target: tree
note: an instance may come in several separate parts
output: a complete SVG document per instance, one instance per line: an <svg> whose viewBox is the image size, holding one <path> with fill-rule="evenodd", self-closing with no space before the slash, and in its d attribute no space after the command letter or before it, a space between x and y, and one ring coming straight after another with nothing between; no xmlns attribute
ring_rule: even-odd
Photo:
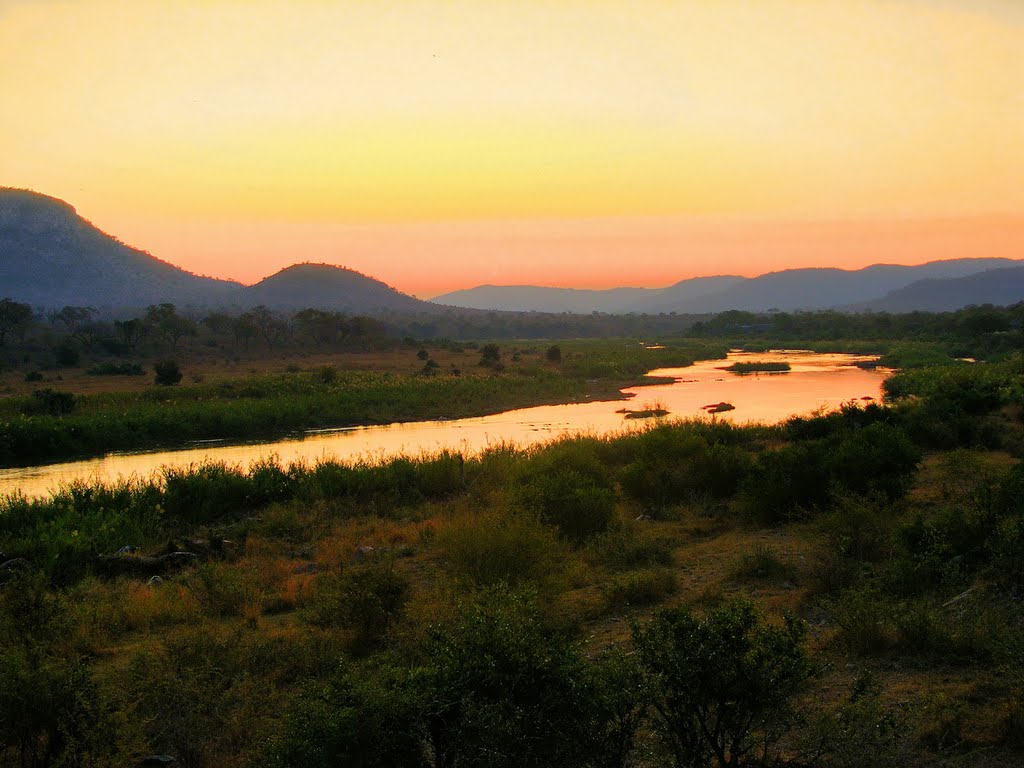
<svg viewBox="0 0 1024 768"><path fill-rule="evenodd" d="M232 326L233 318L225 312L213 312L202 318L201 323L215 335L219 335L228 332Z"/></svg>
<svg viewBox="0 0 1024 768"><path fill-rule="evenodd" d="M8 334L22 337L32 321L33 315L30 305L19 303L5 297L0 303L0 346L4 345Z"/></svg>
<svg viewBox="0 0 1024 768"><path fill-rule="evenodd" d="M256 336L258 332L257 327L251 314L247 312L240 315L234 319L231 325L231 329L235 339L236 348L241 343L247 351L248 349L250 340Z"/></svg>
<svg viewBox="0 0 1024 768"><path fill-rule="evenodd" d="M97 344L104 339L110 339L112 330L110 325L104 322L90 321L79 323L72 331L70 336L78 341L87 352L91 352Z"/></svg>
<svg viewBox="0 0 1024 768"><path fill-rule="evenodd" d="M557 345L551 345L546 352L546 358L548 361L556 364L561 362L562 357L561 348Z"/></svg>
<svg viewBox="0 0 1024 768"><path fill-rule="evenodd" d="M343 336L348 334L347 319L343 313L332 312L311 308L307 308L295 313L293 318L303 332L309 335L315 344L320 345L332 344L337 341L339 334Z"/></svg>
<svg viewBox="0 0 1024 768"><path fill-rule="evenodd" d="M118 338L129 350L134 351L137 345L145 335L146 329L145 323L139 317L122 321L114 321L114 327Z"/></svg>
<svg viewBox="0 0 1024 768"><path fill-rule="evenodd" d="M95 309L91 307L65 306L61 310L49 313L47 316L51 323L60 323L66 326L70 332L74 333L78 326L91 320L96 313Z"/></svg>
<svg viewBox="0 0 1024 768"><path fill-rule="evenodd" d="M185 336L193 336L197 335L196 325L193 321L178 314L175 305L171 303L162 303L158 305L150 305L147 309L146 322L158 336L169 343L172 349L176 348L180 339Z"/></svg>
<svg viewBox="0 0 1024 768"><path fill-rule="evenodd" d="M671 753L676 768L698 768L713 762L722 768L771 763L770 752L789 725L789 699L803 684L811 672L803 644L807 627L790 617L781 629L767 625L747 602L736 602L697 618L688 608L662 609L644 629L634 626L633 633L640 660L654 680L652 705L656 715L656 728Z"/></svg>
<svg viewBox="0 0 1024 768"><path fill-rule="evenodd" d="M243 315L267 345L268 349L273 349L283 336L287 333L288 329L284 321L265 305L259 305Z"/></svg>

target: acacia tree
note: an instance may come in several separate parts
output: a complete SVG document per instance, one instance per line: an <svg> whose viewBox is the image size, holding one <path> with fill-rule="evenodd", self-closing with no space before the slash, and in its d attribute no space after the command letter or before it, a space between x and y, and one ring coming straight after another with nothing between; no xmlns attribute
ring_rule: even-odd
<svg viewBox="0 0 1024 768"><path fill-rule="evenodd" d="M95 309L91 307L69 306L64 307L58 311L48 313L47 316L51 323L60 323L66 326L69 331L74 335L79 326L89 322L96 313Z"/></svg>
<svg viewBox="0 0 1024 768"><path fill-rule="evenodd" d="M122 321L114 321L114 327L119 339L129 350L134 351L137 345L144 335L146 330L145 324L139 317Z"/></svg>
<svg viewBox="0 0 1024 768"><path fill-rule="evenodd" d="M30 305L19 303L5 297L0 303L0 346L4 345L8 334L21 337L31 324L33 315Z"/></svg>
<svg viewBox="0 0 1024 768"><path fill-rule="evenodd" d="M158 305L151 305L147 308L146 323L152 328L158 336L169 343L172 349L176 348L180 339L185 336L197 336L197 328L193 321L178 314L175 305L171 303L162 303Z"/></svg>

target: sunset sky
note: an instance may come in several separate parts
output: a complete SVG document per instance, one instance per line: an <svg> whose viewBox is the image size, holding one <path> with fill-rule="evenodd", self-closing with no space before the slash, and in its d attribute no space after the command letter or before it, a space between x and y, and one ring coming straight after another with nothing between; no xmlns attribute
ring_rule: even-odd
<svg viewBox="0 0 1024 768"><path fill-rule="evenodd" d="M1024 257L1024 3L1019 0L536 0L317 2L313 0L0 0L0 185L29 188L67 200L100 228L193 272L252 282L298 260L347 265L421 297L482 283L576 286L663 285L700 274L752 274L798 266L859 266L972 256Z"/></svg>

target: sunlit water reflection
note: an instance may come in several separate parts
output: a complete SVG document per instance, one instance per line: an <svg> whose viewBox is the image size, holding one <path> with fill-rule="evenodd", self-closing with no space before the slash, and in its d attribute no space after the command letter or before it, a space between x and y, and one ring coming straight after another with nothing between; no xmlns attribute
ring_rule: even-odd
<svg viewBox="0 0 1024 768"><path fill-rule="evenodd" d="M471 454L505 442L524 447L568 434L612 434L643 427L649 420L626 419L620 411L624 407L637 410L657 404L671 412L667 418L709 418L702 407L726 401L736 409L713 417L740 423L776 423L789 417L834 408L849 400L880 399L885 370L863 370L853 364L874 358L787 350L768 353L731 352L726 360L702 361L690 367L651 370L651 376L672 377L674 382L622 390L631 400L605 401L527 408L482 417L443 421L413 422L325 431L273 442L231 445L211 442L180 450L113 455L82 461L0 470L0 495L19 491L29 496L46 495L64 483L82 479L112 482L120 477L148 477L164 466L186 466L207 461L219 461L246 466L260 458L275 455L284 463L303 461L312 463L322 459L377 460L400 454L415 455L449 449ZM767 360L788 362L792 367L789 373L740 375L721 370L733 362Z"/></svg>

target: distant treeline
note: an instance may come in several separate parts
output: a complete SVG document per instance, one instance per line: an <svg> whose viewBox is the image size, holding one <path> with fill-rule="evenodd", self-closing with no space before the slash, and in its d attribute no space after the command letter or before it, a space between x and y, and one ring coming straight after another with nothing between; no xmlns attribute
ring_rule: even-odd
<svg viewBox="0 0 1024 768"><path fill-rule="evenodd" d="M0 303L0 347L18 351L27 346L49 346L64 365L78 353L116 355L179 353L180 348L199 347L247 352L295 350L356 350L385 348L409 341L433 339L468 340L490 339L647 338L690 336L712 338L822 341L839 340L876 340L960 342L965 356L1000 356L1024 347L1024 302L1006 307L987 305L969 307L955 312L849 313L828 310L809 312L752 312L733 310L711 316L682 314L629 315L486 311L450 308L440 312L407 313L393 312L370 316L310 308L291 313L261 306L237 312L184 310L169 303L153 305L133 316L105 317L94 308L69 306L44 313L35 312L29 305L5 299Z"/></svg>
<svg viewBox="0 0 1024 768"><path fill-rule="evenodd" d="M921 339L930 341L974 338L985 335L998 334L1019 338L1024 319L1024 302L1006 307L987 305L969 307L953 312L914 312L902 314L876 313L847 313L836 311L794 312L766 312L760 313L732 310L693 322L689 332L695 336L717 337L755 336L762 335L777 338L812 339L897 339L905 341Z"/></svg>

